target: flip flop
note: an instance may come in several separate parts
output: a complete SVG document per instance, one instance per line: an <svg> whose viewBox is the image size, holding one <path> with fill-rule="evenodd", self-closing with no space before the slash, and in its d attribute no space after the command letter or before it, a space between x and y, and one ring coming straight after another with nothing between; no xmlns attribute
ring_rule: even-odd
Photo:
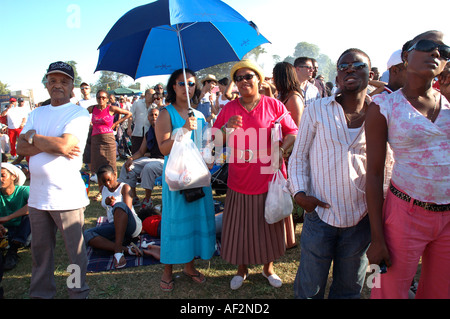
<svg viewBox="0 0 450 319"><path fill-rule="evenodd" d="M114 266L117 270L118 269L125 267L127 263L123 253L115 253L114 256Z"/></svg>
<svg viewBox="0 0 450 319"><path fill-rule="evenodd" d="M143 254L142 250L136 245L135 245L132 241L128 247L127 245L127 251L129 255L133 255L142 256Z"/></svg>
<svg viewBox="0 0 450 319"><path fill-rule="evenodd" d="M163 291L169 292L173 290L174 288L174 280L169 280L171 281L167 282L161 279L160 284L160 289Z"/></svg>
<svg viewBox="0 0 450 319"><path fill-rule="evenodd" d="M205 282L206 280L205 276L199 272L195 273L197 274L192 275L188 273L183 270L183 274L189 277L195 282L201 284Z"/></svg>

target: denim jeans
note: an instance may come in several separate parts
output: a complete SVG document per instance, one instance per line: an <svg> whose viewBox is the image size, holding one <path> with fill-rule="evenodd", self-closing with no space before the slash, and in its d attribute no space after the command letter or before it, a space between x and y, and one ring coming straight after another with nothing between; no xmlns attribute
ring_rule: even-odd
<svg viewBox="0 0 450 319"><path fill-rule="evenodd" d="M114 223L107 223L84 231L84 236L86 244L88 244L90 240L98 236L103 237L111 241L115 241L115 227ZM136 222L130 209L124 202L119 202L114 205L114 209L121 208L128 216L128 220L125 235L123 241L125 245L131 242L132 236L136 229Z"/></svg>
<svg viewBox="0 0 450 319"><path fill-rule="evenodd" d="M367 263L366 251L370 243L370 228L368 216L365 216L356 226L345 228L339 228L329 225L321 220L315 211L310 213L305 213L305 217L301 237L301 250L300 263L294 284L294 292L295 298L304 299L323 299L330 268L333 261L333 278L328 297L332 299L356 299L360 297L365 278Z"/></svg>

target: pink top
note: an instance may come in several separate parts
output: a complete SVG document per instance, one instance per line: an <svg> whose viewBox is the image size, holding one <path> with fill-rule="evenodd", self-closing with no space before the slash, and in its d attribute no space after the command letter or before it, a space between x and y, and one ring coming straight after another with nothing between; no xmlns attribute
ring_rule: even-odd
<svg viewBox="0 0 450 319"><path fill-rule="evenodd" d="M226 160L229 164L228 173L228 187L235 191L246 194L261 194L268 191L268 184L271 180L273 176L273 170L270 169L271 164L270 160L271 150L271 129L273 128L275 120L281 117L287 110L285 106L278 100L262 95L259 103L253 110L249 112L240 104L239 99L234 100L228 103L226 107L221 110L213 127L219 129L228 122L229 118L234 115L242 115L243 127L236 130L230 134L226 146L231 149L232 155ZM288 115L281 120L282 133L283 137L289 134L297 134L298 129L291 117ZM245 162L241 157L249 160L251 156L249 150L253 153L253 157L249 162ZM283 161L282 168L282 172L286 177L286 168Z"/></svg>
<svg viewBox="0 0 450 319"><path fill-rule="evenodd" d="M392 173L392 181L401 189L413 198L421 201L439 204L450 204L450 108L449 103L443 95L441 95L441 108L438 116L434 123L417 111L404 96L401 89L391 94L374 96L373 101L380 106L380 111L386 119L388 127L388 141L392 149L395 162Z"/></svg>
<svg viewBox="0 0 450 319"><path fill-rule="evenodd" d="M98 108L94 106L93 108L92 115L92 125L93 123L92 131L92 136L96 135L109 133L113 133L113 130L111 128L113 124L114 120L114 116L110 114L110 105L108 105L105 109L101 110Z"/></svg>

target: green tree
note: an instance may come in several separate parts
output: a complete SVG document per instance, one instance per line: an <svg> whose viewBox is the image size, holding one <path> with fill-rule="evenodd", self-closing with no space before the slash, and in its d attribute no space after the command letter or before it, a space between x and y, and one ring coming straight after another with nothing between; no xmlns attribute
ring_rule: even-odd
<svg viewBox="0 0 450 319"><path fill-rule="evenodd" d="M109 90L113 90L122 87L125 79L127 75L120 73L108 71L101 71L100 77L99 78L96 83L93 87L95 89L94 93L95 92L101 89L109 91Z"/></svg>
<svg viewBox="0 0 450 319"><path fill-rule="evenodd" d="M320 49L317 45L306 42L300 42L295 47L293 56L289 56L284 59L284 61L289 62L293 64L297 57L308 57L316 59L319 65L319 69L318 74L323 75L326 81L334 82L337 74L336 68L336 64L325 54L320 53Z"/></svg>
<svg viewBox="0 0 450 319"><path fill-rule="evenodd" d="M6 94L5 95L10 93L10 90L8 88L9 85L6 83L2 83L0 80L0 94L2 95Z"/></svg>

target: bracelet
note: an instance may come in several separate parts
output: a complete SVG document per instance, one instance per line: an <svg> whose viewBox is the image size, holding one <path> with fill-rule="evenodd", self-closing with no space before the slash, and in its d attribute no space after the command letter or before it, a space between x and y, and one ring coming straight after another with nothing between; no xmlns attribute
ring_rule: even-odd
<svg viewBox="0 0 450 319"><path fill-rule="evenodd" d="M280 149L282 154L285 154L285 151L283 147L278 148Z"/></svg>
<svg viewBox="0 0 450 319"><path fill-rule="evenodd" d="M227 133L226 130L227 127L225 126L228 124L224 124L221 128L221 131L226 134Z"/></svg>

